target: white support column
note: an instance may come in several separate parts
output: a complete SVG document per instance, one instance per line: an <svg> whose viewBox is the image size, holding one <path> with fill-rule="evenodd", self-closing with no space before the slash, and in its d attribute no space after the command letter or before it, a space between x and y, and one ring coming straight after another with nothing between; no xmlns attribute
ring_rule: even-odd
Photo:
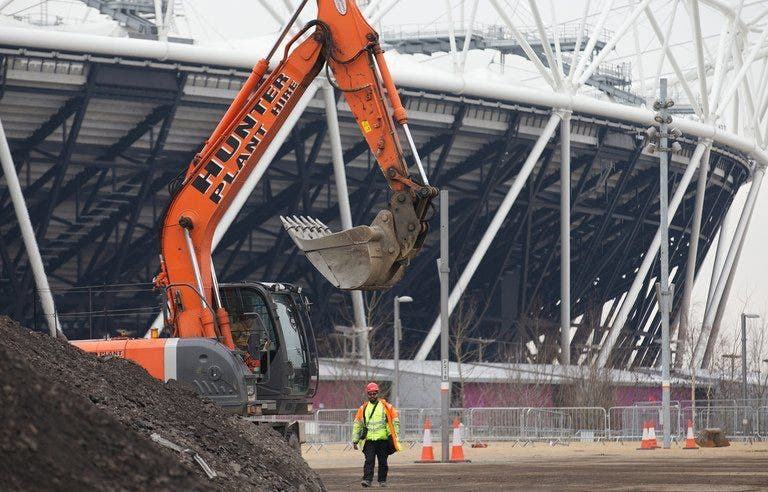
<svg viewBox="0 0 768 492"><path fill-rule="evenodd" d="M660 230L657 230L653 240L643 259L642 263L613 323L605 340L602 345L596 362L599 368L605 367L615 344L642 287L652 264L659 250L661 241ZM683 198L695 171L698 167L705 151L711 144L711 140L707 139L699 142L693 154L669 205L668 218L672 220Z"/></svg>
<svg viewBox="0 0 768 492"><path fill-rule="evenodd" d="M760 38L749 53L747 57L743 62L739 59L741 54L737 57L735 61L741 64L740 68L735 77L719 102L721 108L724 108L728 104L747 75L747 73L766 39L768 36L768 25L761 33ZM751 91L747 92L747 94L751 100ZM754 112L754 104L751 105Z"/></svg>
<svg viewBox="0 0 768 492"><path fill-rule="evenodd" d="M576 65L580 63L580 49L583 38L583 32L586 27L586 22L590 8L591 0L586 0L581 21L577 33L576 40L569 69L568 78L569 85L572 82L576 72ZM641 75L641 82L642 80L642 73Z"/></svg>
<svg viewBox="0 0 768 492"><path fill-rule="evenodd" d="M536 0L528 0L529 5L534 18L547 61L550 71L554 77L556 87L561 88L563 83L561 69L555 58L550 45L544 24L539 11L536 5Z"/></svg>
<svg viewBox="0 0 768 492"><path fill-rule="evenodd" d="M460 63L460 69L463 73L466 65L466 61L470 47L471 41L473 34L473 28L476 17L478 7L479 3L479 0L474 0L471 10L470 15L469 21L466 25L465 32L465 38L462 51Z"/></svg>
<svg viewBox="0 0 768 492"><path fill-rule="evenodd" d="M717 341L722 320L727 303L738 266L739 261L743 246L746 240L746 231L740 241L732 269L728 272L728 276L723 297L717 307L714 321L701 366L706 367L710 366L714 351L714 347ZM747 225L747 231L748 231L755 205L753 204L749 214L749 219Z"/></svg>
<svg viewBox="0 0 768 492"><path fill-rule="evenodd" d="M580 74L585 67L591 54L595 47L608 15L610 11L611 11L616 0L608 0L605 4L597 23L590 37L584 50L583 55L579 57L578 63L575 69L572 68L569 78L573 81L575 74ZM586 21L586 8L585 10L583 20ZM582 29L585 28L586 24L582 24Z"/></svg>
<svg viewBox="0 0 768 492"><path fill-rule="evenodd" d="M749 69L746 74L741 80L741 85L737 88L736 93L741 95L741 98L744 102L745 116L742 121L745 130L747 130L756 141L758 147L763 147L763 142L761 133L757 129L756 121L757 121L755 94L752 89L753 85L750 81ZM741 50L734 46L732 50L734 63L735 67L741 72L747 66L744 62ZM768 32L767 28L764 32Z"/></svg>
<svg viewBox="0 0 768 492"><path fill-rule="evenodd" d="M721 96L724 85L725 77L728 71L726 62L727 54L736 41L736 35L739 29L739 21L744 2L744 0L739 0L736 9L736 14L731 21L729 25L726 38L723 43L718 45L718 53L715 64L715 72L713 86L711 93L710 101L712 101L713 105L712 111L722 115L725 106L721 102Z"/></svg>
<svg viewBox="0 0 768 492"><path fill-rule="evenodd" d="M717 99L721 90L725 72L727 71L725 65L725 52L730 49L728 44L732 42L731 35L732 23L723 23L719 36L717 49L715 59L713 79L710 90L709 100L713 102L712 112L716 109Z"/></svg>
<svg viewBox="0 0 768 492"><path fill-rule="evenodd" d="M285 7L288 13L289 20L293 15L296 10L296 6L291 3L290 0L282 0ZM299 29L303 27L307 22L299 15L296 20L298 24L297 28Z"/></svg>
<svg viewBox="0 0 768 492"><path fill-rule="evenodd" d="M529 155L502 202L455 286L452 291L449 300L448 313L452 312L498 232L541 155L554 133L563 116L562 110L555 110L551 115L547 124L543 129ZM415 357L417 361L425 361L440 333L440 316L435 321Z"/></svg>
<svg viewBox="0 0 768 492"><path fill-rule="evenodd" d="M651 0L642 0L625 19L613 37L600 51L590 64L583 72L579 74L578 82L581 86L591 77L594 72L605 59L613 50L618 42L627 32L633 23L637 22L639 16L643 9L647 7Z"/></svg>
<svg viewBox="0 0 768 492"><path fill-rule="evenodd" d="M715 288L719 279L719 275L722 270L723 261L726 253L726 248L728 241L726 236L729 225L729 209L725 214L721 222L716 250L713 265L705 308L705 312L710 309Z"/></svg>
<svg viewBox="0 0 768 492"><path fill-rule="evenodd" d="M635 49L635 65L637 68L639 76L640 88L640 94L645 101L647 97L645 82L645 78L644 67L642 60L642 51L641 49L637 25L636 22L633 26L633 37Z"/></svg>
<svg viewBox="0 0 768 492"><path fill-rule="evenodd" d="M709 116L709 107L708 94L705 69L706 70L704 57L699 4L698 0L691 0L691 9L690 16L694 34L693 38L696 49L697 72L699 80L699 86L702 112L705 118ZM676 367L678 358L676 356Z"/></svg>
<svg viewBox="0 0 768 492"><path fill-rule="evenodd" d="M167 34L164 19L164 14L162 8L162 4L161 0L154 0L154 9L155 19L154 23L158 31L158 40L162 42L167 41Z"/></svg>
<svg viewBox="0 0 768 492"><path fill-rule="evenodd" d="M381 6L384 0L371 0L363 12L363 16L367 19L376 13Z"/></svg>
<svg viewBox="0 0 768 492"><path fill-rule="evenodd" d="M454 71L458 71L459 63L457 46L455 34L455 27L453 21L452 8L450 0L445 0L447 18L448 18L449 41L451 60L452 58L452 66Z"/></svg>
<svg viewBox="0 0 768 492"><path fill-rule="evenodd" d="M539 72L542 77L552 88L556 88L556 84L550 73L541 61L521 32L517 29L511 19L503 8L498 2L498 0L489 0L507 27L512 33L518 42L528 58L532 62Z"/></svg>
<svg viewBox="0 0 768 492"><path fill-rule="evenodd" d="M163 18L163 23L167 35L170 31L177 32L177 26L175 25L175 21L174 0L167 0L166 11Z"/></svg>
<svg viewBox="0 0 768 492"><path fill-rule="evenodd" d="M567 75L564 70L562 51L560 41L561 36L560 35L555 6L553 0L550 0L549 5L551 13L551 20L552 32L555 48L555 53L558 72L564 80Z"/></svg>
<svg viewBox="0 0 768 492"><path fill-rule="evenodd" d="M322 87L326 111L326 117L332 156L336 189L342 226L344 230L353 228L345 168L335 95L333 87L327 83ZM370 360L370 350L363 295L360 290L350 292L352 300L355 328L358 334L358 341L357 345L361 350L363 356L366 360Z"/></svg>
<svg viewBox="0 0 768 492"><path fill-rule="evenodd" d="M561 316L561 365L567 366L571 364L570 349L571 314L570 307L571 303L570 288L570 264L571 260L570 253L570 203L571 143L571 113L565 113L560 126L561 152L561 168L560 172L561 186L560 208L561 266L560 286L561 296L560 312Z"/></svg>
<svg viewBox="0 0 768 492"><path fill-rule="evenodd" d="M650 8L646 7L645 10L646 15L658 39L662 44L665 53L677 77L677 81L683 89L689 101L699 118L703 119L702 110L696 102L697 100L692 91L681 68L677 62L676 58L670 48L669 43L669 38L665 36Z"/></svg>
<svg viewBox="0 0 768 492"><path fill-rule="evenodd" d="M753 180L732 241L716 286L714 292L711 305L705 314L701 333L696 345L694 356L695 367L701 367L705 360L705 353L708 347L714 343L715 334L713 328L717 312L727 300L726 285L729 279L734 272L738 254L747 231L750 218L755 205L760 186L765 172L765 165L758 165L754 171Z"/></svg>
<svg viewBox="0 0 768 492"><path fill-rule="evenodd" d="M674 4L671 13L666 20L667 24L666 32L658 39L661 45L660 49L661 53L658 59L656 72L654 78L653 77L654 83L653 93L658 94L659 86L666 59L666 55L669 50L669 46L671 38L672 30L674 26L677 13L677 10L680 0L674 0Z"/></svg>
<svg viewBox="0 0 768 492"><path fill-rule="evenodd" d="M286 18L280 14L278 10L274 6L274 0L259 0L259 2L264 9L269 13L271 17L275 20L282 30L290 18L291 17L290 12L288 18ZM297 26L293 25L290 30L291 33L298 33L299 30Z"/></svg>
<svg viewBox="0 0 768 492"><path fill-rule="evenodd" d="M22 191L2 122L0 120L0 165L5 176L9 192L30 265L35 281L37 291L51 336L56 337L61 329L51 290L48 283L43 263Z"/></svg>
<svg viewBox="0 0 768 492"><path fill-rule="evenodd" d="M379 8L375 15L371 18L369 23L372 25L375 25L379 23L387 13L400 3L400 0L391 0L387 5L383 7L379 7Z"/></svg>
<svg viewBox="0 0 768 492"><path fill-rule="evenodd" d="M764 84L757 99L756 112L756 123L759 125L768 110L768 84ZM763 66L758 80L761 81L765 80L768 75L768 58L763 57Z"/></svg>
<svg viewBox="0 0 768 492"><path fill-rule="evenodd" d="M271 0L258 0L261 5L270 15L278 24L282 28L285 24L286 20L274 7Z"/></svg>
<svg viewBox="0 0 768 492"><path fill-rule="evenodd" d="M677 333L677 341L674 368L682 368L684 353L682 348L687 338L690 325L690 302L695 279L696 260L698 253L698 247L706 188L709 167L710 149L708 148L702 158L699 170L692 228L690 238L686 275L682 300L678 313L679 323Z"/></svg>
<svg viewBox="0 0 768 492"><path fill-rule="evenodd" d="M717 108L717 99L722 89L726 71L728 71L725 62L725 52L730 49L732 23L723 23L717 42L717 53L715 56L715 70L712 76L712 83L709 90L709 99L712 103L711 111L714 113Z"/></svg>

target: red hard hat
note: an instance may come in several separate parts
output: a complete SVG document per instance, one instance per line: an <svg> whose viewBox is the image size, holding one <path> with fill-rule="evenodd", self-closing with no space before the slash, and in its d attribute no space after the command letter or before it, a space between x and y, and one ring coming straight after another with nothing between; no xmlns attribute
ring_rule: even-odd
<svg viewBox="0 0 768 492"><path fill-rule="evenodd" d="M379 386L374 382L370 382L366 387L366 393L374 391L379 391Z"/></svg>

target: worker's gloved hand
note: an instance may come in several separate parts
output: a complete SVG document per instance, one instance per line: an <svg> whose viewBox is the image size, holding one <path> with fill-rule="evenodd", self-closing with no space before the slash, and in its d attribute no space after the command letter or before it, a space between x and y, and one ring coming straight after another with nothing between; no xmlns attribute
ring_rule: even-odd
<svg viewBox="0 0 768 492"><path fill-rule="evenodd" d="M358 450L358 444L353 442L352 445L354 450Z"/></svg>

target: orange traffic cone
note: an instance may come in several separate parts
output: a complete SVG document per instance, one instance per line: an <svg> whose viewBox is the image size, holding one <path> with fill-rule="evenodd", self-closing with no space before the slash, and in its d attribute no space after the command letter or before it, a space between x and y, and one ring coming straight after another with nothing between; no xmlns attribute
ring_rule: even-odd
<svg viewBox="0 0 768 492"><path fill-rule="evenodd" d="M684 449L690 450L695 449L699 449L696 443L694 436L692 421L688 420L687 429L686 441Z"/></svg>
<svg viewBox="0 0 768 492"><path fill-rule="evenodd" d="M425 424L422 449L421 455L421 459L414 462L419 463L435 463L437 462L434 457L434 453L432 445L432 439L431 432L430 423L429 419L425 419Z"/></svg>
<svg viewBox="0 0 768 492"><path fill-rule="evenodd" d="M461 431L458 419L455 419L453 426L452 447L449 462L470 462L470 460L465 459L463 451L461 435Z"/></svg>
<svg viewBox="0 0 768 492"><path fill-rule="evenodd" d="M652 419L650 422L650 426L648 431L649 437L649 441L650 449L654 449L658 448L658 445L655 433L655 423Z"/></svg>
<svg viewBox="0 0 768 492"><path fill-rule="evenodd" d="M640 448L636 448L641 450L654 449L650 445L649 433L649 429L647 424L644 420L643 425L643 429Z"/></svg>

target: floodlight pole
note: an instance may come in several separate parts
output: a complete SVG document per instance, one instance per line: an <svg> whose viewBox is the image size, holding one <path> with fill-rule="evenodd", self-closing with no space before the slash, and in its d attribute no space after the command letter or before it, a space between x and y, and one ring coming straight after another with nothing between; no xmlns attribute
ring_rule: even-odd
<svg viewBox="0 0 768 492"><path fill-rule="evenodd" d="M742 312L741 315L741 324L742 364L742 389L743 407L747 408L748 402L747 371L747 355L746 332L746 322L747 318L759 318L759 315L753 314L749 314ZM746 433L749 423L746 412L742 423L745 433Z"/></svg>
<svg viewBox="0 0 768 492"><path fill-rule="evenodd" d="M570 190L571 156L570 148L571 142L571 113L565 113L561 123L561 170L560 174L561 184L560 222L561 232L561 291L561 304L560 308L561 316L561 365L566 366L570 365L571 360L570 353L570 329L571 325L570 298L570 208L571 202Z"/></svg>
<svg viewBox="0 0 768 492"><path fill-rule="evenodd" d="M441 381L440 385L441 405L441 462L449 462L449 442L450 424L449 417L450 395L449 364L449 311L448 307L449 293L449 195L448 190L442 189L440 193L440 257L438 261L438 267L440 283L440 307L441 315L440 319L441 335Z"/></svg>
<svg viewBox="0 0 768 492"><path fill-rule="evenodd" d="M399 349L400 341L402 338L402 324L400 316L400 303L404 302L408 303L414 300L409 296L395 296L394 301L394 319L393 350L394 370L392 390L392 398L394 402L395 408L399 408L399 382L400 378L399 363Z"/></svg>
<svg viewBox="0 0 768 492"><path fill-rule="evenodd" d="M662 336L662 407L663 429L663 449L669 449L671 441L670 381L670 346L669 321L671 298L671 291L669 280L668 193L668 124L671 120L668 109L670 105L667 99L667 78L661 78L659 86L660 90L660 97L658 103L659 108L656 118L660 125L660 146L659 150L660 162L660 193L659 197L660 205L660 229L661 233L660 256L660 264L661 270L659 296L659 309L661 318Z"/></svg>

